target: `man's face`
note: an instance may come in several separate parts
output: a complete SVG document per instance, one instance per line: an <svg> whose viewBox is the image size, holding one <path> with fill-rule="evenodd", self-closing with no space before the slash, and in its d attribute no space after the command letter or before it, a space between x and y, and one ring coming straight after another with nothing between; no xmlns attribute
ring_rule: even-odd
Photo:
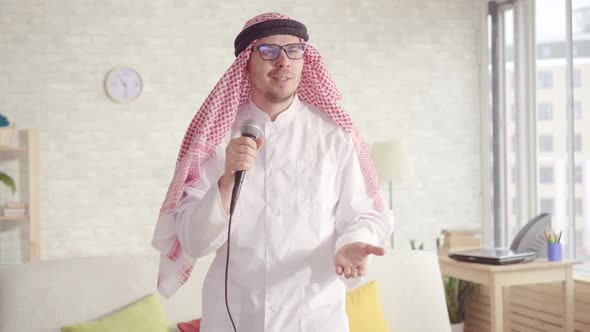
<svg viewBox="0 0 590 332"><path fill-rule="evenodd" d="M290 59L282 48L280 51L278 58L274 60L264 60L256 47L263 44L273 44L281 46L300 43L300 38L290 35L274 35L258 39L255 45L248 64L248 69L254 94L262 96L269 101L277 103L289 100L295 93L301 79L301 75L303 66L303 59Z"/></svg>

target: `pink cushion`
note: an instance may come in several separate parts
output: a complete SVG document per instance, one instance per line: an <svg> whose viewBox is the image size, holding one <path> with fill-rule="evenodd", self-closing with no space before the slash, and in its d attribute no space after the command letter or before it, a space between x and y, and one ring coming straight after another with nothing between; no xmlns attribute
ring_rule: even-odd
<svg viewBox="0 0 590 332"><path fill-rule="evenodd" d="M187 322L182 322L177 324L178 329L182 332L199 332L200 330L200 325L201 319L197 319Z"/></svg>

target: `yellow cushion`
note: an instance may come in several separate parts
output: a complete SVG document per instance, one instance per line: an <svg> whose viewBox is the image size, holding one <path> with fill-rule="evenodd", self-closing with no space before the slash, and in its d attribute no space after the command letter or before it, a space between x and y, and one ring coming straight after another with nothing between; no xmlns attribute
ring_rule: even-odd
<svg viewBox="0 0 590 332"><path fill-rule="evenodd" d="M378 290L376 281L371 281L347 293L346 300L346 311L349 321L350 332L365 332L369 331L374 332L389 332L388 326L383 314L378 294Z"/></svg>
<svg viewBox="0 0 590 332"><path fill-rule="evenodd" d="M117 311L100 319L72 326L65 326L61 328L62 332L125 332L131 331L154 332L169 332L169 324L158 298L154 293L153 293L133 303L127 307Z"/></svg>

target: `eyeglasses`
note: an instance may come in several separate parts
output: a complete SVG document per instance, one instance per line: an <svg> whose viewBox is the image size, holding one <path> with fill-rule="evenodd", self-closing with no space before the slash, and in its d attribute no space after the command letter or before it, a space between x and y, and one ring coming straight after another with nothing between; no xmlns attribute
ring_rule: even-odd
<svg viewBox="0 0 590 332"><path fill-rule="evenodd" d="M282 46L274 44L261 44L253 49L258 50L260 55L263 60L274 60L278 58L281 50L284 50L286 54L289 59L295 60L303 58L306 47L306 44L300 43L296 43L292 44L289 44Z"/></svg>

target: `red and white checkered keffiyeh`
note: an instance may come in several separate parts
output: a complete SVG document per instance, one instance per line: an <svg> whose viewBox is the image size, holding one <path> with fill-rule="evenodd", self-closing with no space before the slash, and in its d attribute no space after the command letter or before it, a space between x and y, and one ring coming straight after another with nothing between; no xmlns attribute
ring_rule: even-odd
<svg viewBox="0 0 590 332"><path fill-rule="evenodd" d="M233 125L239 106L249 101L251 89L250 82L245 69L251 53L248 47L237 56L233 63L216 85L191 122L183 140L176 164L175 172L162 206L154 233L152 244L161 254L158 281L158 289L163 296L170 297L188 278L196 260L184 253L176 234L175 207L182 195L185 185L194 186L199 181L203 162L211 155ZM353 124L350 117L338 104L341 97L318 51L309 44L305 52L302 76L297 92L300 100L324 110L331 118L352 135L354 143L370 195L374 201L375 208L380 211L384 209L376 172L367 148ZM254 24L273 19L290 19L286 15L275 13L268 13L257 16L245 23L244 29ZM254 40L250 46L254 45Z"/></svg>

